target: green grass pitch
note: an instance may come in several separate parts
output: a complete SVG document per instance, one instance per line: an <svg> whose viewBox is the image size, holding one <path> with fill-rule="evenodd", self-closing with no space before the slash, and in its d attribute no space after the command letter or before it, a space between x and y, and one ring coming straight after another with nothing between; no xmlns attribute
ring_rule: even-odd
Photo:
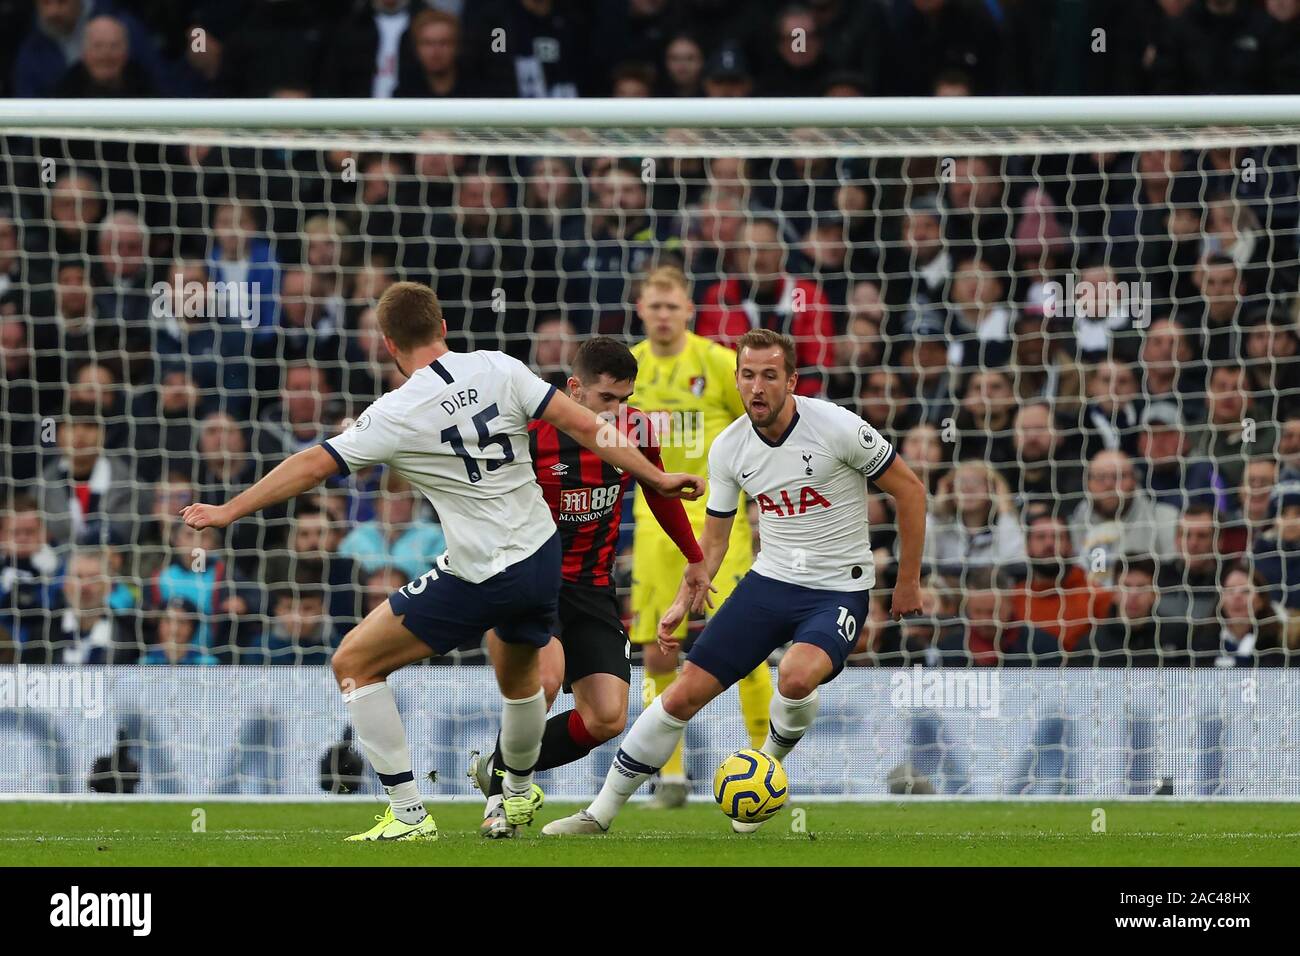
<svg viewBox="0 0 1300 956"><path fill-rule="evenodd" d="M479 803L470 801L430 804L442 837L427 844L343 844L341 837L365 828L380 807L361 803L261 804L203 801L191 803L0 803L0 866L106 866L279 865L283 866L696 865L1048 865L1071 866L1108 865L1294 865L1300 856L1300 804L1190 803L977 803L924 801L868 804L794 803L753 836L735 836L714 804L698 801L679 811L652 810L633 803L602 838L543 839L536 824L511 841L487 841L478 837ZM543 822L573 811L575 805L548 804L541 814ZM194 832L195 808L203 809L206 832ZM1105 832L1094 832L1097 807L1105 811Z"/></svg>

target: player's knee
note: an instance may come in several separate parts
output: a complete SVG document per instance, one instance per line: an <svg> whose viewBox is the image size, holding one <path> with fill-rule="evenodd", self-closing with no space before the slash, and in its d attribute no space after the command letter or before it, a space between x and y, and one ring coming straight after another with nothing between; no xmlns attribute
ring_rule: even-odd
<svg viewBox="0 0 1300 956"><path fill-rule="evenodd" d="M601 712L596 712L583 720L589 735L600 743L608 741L622 734L626 725L626 708L620 708Z"/></svg>
<svg viewBox="0 0 1300 956"><path fill-rule="evenodd" d="M345 640L331 658L331 667L339 686L345 693L368 681L371 675L367 673L365 654L358 650L358 642Z"/></svg>
<svg viewBox="0 0 1300 956"><path fill-rule="evenodd" d="M818 687L820 683L820 675L814 672L813 668L803 667L796 667L779 674L778 687L779 693L788 700L801 700L811 695Z"/></svg>

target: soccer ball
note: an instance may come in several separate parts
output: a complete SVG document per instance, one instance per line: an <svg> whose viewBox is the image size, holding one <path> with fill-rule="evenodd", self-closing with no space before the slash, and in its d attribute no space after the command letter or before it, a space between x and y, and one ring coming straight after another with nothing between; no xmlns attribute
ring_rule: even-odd
<svg viewBox="0 0 1300 956"><path fill-rule="evenodd" d="M758 750L745 749L728 756L717 769L714 781L714 797L727 817L743 823L760 823L775 815L785 803L788 791L788 783L785 771L777 760Z"/></svg>

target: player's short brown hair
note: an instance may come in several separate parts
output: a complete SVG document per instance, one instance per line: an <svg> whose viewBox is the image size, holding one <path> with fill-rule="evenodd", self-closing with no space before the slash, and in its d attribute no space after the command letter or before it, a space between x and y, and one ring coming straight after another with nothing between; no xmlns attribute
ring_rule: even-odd
<svg viewBox="0 0 1300 956"><path fill-rule="evenodd" d="M650 287L663 288L678 288L689 297L690 291L689 282L681 269L672 265L663 265L655 268L646 275L642 284L642 291Z"/></svg>
<svg viewBox="0 0 1300 956"><path fill-rule="evenodd" d="M796 358L794 341L789 337L765 328L757 328L747 332L737 341L737 349L738 355L743 355L744 349L749 348L758 350L776 347L781 349L784 357L784 364L787 375L793 375L796 370Z"/></svg>
<svg viewBox="0 0 1300 956"><path fill-rule="evenodd" d="M379 298L376 308L378 324L383 335L388 338L400 352L430 344L445 337L445 323L439 299L430 287L417 282L401 281L387 288Z"/></svg>
<svg viewBox="0 0 1300 956"><path fill-rule="evenodd" d="M574 376L585 385L593 384L603 375L608 375L614 382L635 381L638 370L638 363L629 348L623 343L611 337L597 336L588 339L579 348L573 362Z"/></svg>

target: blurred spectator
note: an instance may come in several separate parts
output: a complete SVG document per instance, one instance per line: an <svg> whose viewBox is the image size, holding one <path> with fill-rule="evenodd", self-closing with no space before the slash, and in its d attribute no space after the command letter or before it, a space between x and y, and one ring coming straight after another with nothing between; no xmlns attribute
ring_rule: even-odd
<svg viewBox="0 0 1300 956"><path fill-rule="evenodd" d="M1066 450L1065 439L1047 401L1041 398L1019 404L1014 423L1014 454L1012 461L1020 467L1010 470L1013 495L1022 508L1039 504L1047 505L1061 515L1070 515L1080 502L1083 482L1083 468L1077 458Z"/></svg>
<svg viewBox="0 0 1300 956"><path fill-rule="evenodd" d="M94 229L104 214L104 202L100 185L94 177L80 168L59 174L49 195L47 218L53 228L52 243L48 251L58 257L86 257L94 251Z"/></svg>
<svg viewBox="0 0 1300 956"><path fill-rule="evenodd" d="M146 28L133 16L108 0L38 0L35 4L36 18L29 33L19 49L13 76L14 96L32 98L52 96L66 73L75 68L90 38L92 19L115 21L118 28L125 30L125 51L138 66L143 66L146 82L161 75L162 63ZM101 24L100 35L108 34Z"/></svg>
<svg viewBox="0 0 1300 956"><path fill-rule="evenodd" d="M211 527L198 532L177 521L171 528L169 559L156 573L151 582L148 604L154 609L165 610L176 600L184 600L201 616L196 622L197 628L193 634L193 643L203 652L210 652L226 646L230 640L231 619L215 619L219 613L241 616L257 603L257 588L234 581L232 570L222 556L220 534Z"/></svg>
<svg viewBox="0 0 1300 956"><path fill-rule="evenodd" d="M1146 405L1141 412L1136 442L1141 486L1156 502L1170 505L1182 511L1191 501L1202 501L1218 505L1218 489L1215 485L1214 467L1208 460L1193 457L1191 440L1186 433L1177 405L1171 402L1159 402Z"/></svg>
<svg viewBox="0 0 1300 956"><path fill-rule="evenodd" d="M936 644L939 661L944 666L976 666L1025 665L1032 662L1051 663L1059 661L1060 649L1056 639L1021 622L1012 620L1012 597L997 586L990 567L970 568L964 573L960 593L960 615L956 624L945 627Z"/></svg>
<svg viewBox="0 0 1300 956"><path fill-rule="evenodd" d="M269 406L261 415L261 421L266 428L290 454L319 443L328 437L327 422L337 420L341 415L341 408L322 368L316 365L304 363L291 365L284 369L279 401Z"/></svg>
<svg viewBox="0 0 1300 956"><path fill-rule="evenodd" d="M68 381L69 367L86 361L99 359L105 362L120 362L122 339L122 326L115 316L98 314L93 300L89 271L84 261L78 258L64 260L57 268L53 300L47 299L46 314L35 325L34 347L37 355L37 375L40 382Z"/></svg>
<svg viewBox="0 0 1300 956"><path fill-rule="evenodd" d="M835 328L826 299L814 283L786 272L785 251L778 224L771 219L756 219L742 227L732 269L734 277L718 282L705 291L697 316L695 332L731 346L750 328L767 328L795 337L799 379L795 388L799 394L818 395L823 387L821 370L834 365Z"/></svg>
<svg viewBox="0 0 1300 956"><path fill-rule="evenodd" d="M462 72L460 64L460 22L456 17L443 11L423 9L412 16L403 41L411 48L401 65L405 68L392 94L396 97L455 98L481 95L473 78Z"/></svg>
<svg viewBox="0 0 1300 956"><path fill-rule="evenodd" d="M937 74L950 68L961 68L971 76L975 93L985 95L997 91L1000 73L999 40L997 27L987 6L978 0L894 0L891 13L892 73L890 85L894 94L908 96L922 96L931 94Z"/></svg>
<svg viewBox="0 0 1300 956"><path fill-rule="evenodd" d="M932 516L926 527L925 560L932 567L951 574L951 569L979 567L1004 567L1009 564L1023 564L1026 556L1023 531L1005 480L982 461L961 462L947 475L939 480L937 493L933 501Z"/></svg>
<svg viewBox="0 0 1300 956"><path fill-rule="evenodd" d="M1160 594L1156 584L1156 564L1149 558L1131 557L1124 559L1117 575L1117 600L1113 617L1101 620L1089 639L1082 641L1070 662L1111 667L1155 667L1163 665L1187 665L1193 663L1192 650L1205 642L1201 639L1192 640L1192 630L1187 620L1164 616L1156 612Z"/></svg>
<svg viewBox="0 0 1300 956"><path fill-rule="evenodd" d="M70 556L63 582L63 613L53 629L49 644L24 645L19 655L23 663L88 664L132 663L138 658L141 642L138 627L133 615L114 615L108 604L108 596L112 588L108 555L101 547L85 547L76 549Z"/></svg>
<svg viewBox="0 0 1300 956"><path fill-rule="evenodd" d="M1029 574L1023 586L1011 595L1011 619L1027 623L1056 639L1063 651L1070 652L1087 645L1089 635L1094 626L1108 617L1113 600L1111 592L1090 583L1088 574L1077 564L1065 517L1048 512L1040 512L1027 520L1026 548Z"/></svg>
<svg viewBox="0 0 1300 956"><path fill-rule="evenodd" d="M909 392L913 397L922 421L940 427L943 431L945 441L956 441L953 396L951 389L951 371L947 359L948 345L942 324L930 315L921 315L911 327L908 339L904 341L901 360Z"/></svg>
<svg viewBox="0 0 1300 956"><path fill-rule="evenodd" d="M655 68L649 64L630 61L619 64L613 71L610 84L611 96L618 98L648 98L652 96L655 88Z"/></svg>
<svg viewBox="0 0 1300 956"><path fill-rule="evenodd" d="M325 613L325 602L321 587L312 585L279 588L271 594L271 616L267 631L259 642L241 654L241 662L279 664L326 664L337 645L339 638Z"/></svg>
<svg viewBox="0 0 1300 956"><path fill-rule="evenodd" d="M417 504L422 502L408 481L389 468L384 474L377 503L375 520L358 525L344 537L339 547L339 553L357 563L367 575L387 567L395 568L409 580L414 580L434 566L434 562L446 549L445 539L438 524L414 517Z"/></svg>
<svg viewBox="0 0 1300 956"><path fill-rule="evenodd" d="M579 335L571 322L559 316L549 316L538 320L533 337L533 353L530 359L531 366L538 375L559 388L566 382L579 345Z"/></svg>
<svg viewBox="0 0 1300 956"><path fill-rule="evenodd" d="M1157 503L1145 492L1138 488L1132 462L1127 454L1118 450L1104 450L1095 455L1087 465L1086 498L1080 502L1071 519L1072 541L1082 567L1091 575L1095 584L1112 583L1115 564L1119 557L1130 554L1151 555L1164 562L1174 553L1177 510L1171 506Z"/></svg>
<svg viewBox="0 0 1300 956"><path fill-rule="evenodd" d="M136 212L119 210L108 215L101 224L97 237L97 257L92 277L96 292L96 312L118 318L125 324L128 343L147 342L147 324L150 305L151 272L147 258L149 239L144 223Z"/></svg>
<svg viewBox="0 0 1300 956"><path fill-rule="evenodd" d="M1297 337L1293 318L1276 309L1256 314L1247 320L1244 356L1247 388L1251 402L1259 410L1261 417L1277 423L1291 408L1300 404L1300 341Z"/></svg>
<svg viewBox="0 0 1300 956"><path fill-rule="evenodd" d="M880 369L866 373L862 381L862 386L858 396L858 410L862 418L870 423L879 431L893 439L908 428L912 422L911 411L904 402L904 388L899 375L890 369Z"/></svg>
<svg viewBox="0 0 1300 956"><path fill-rule="evenodd" d="M1085 431L1085 454L1089 455L1098 449L1121 450L1130 455L1138 454L1140 407L1140 394L1135 372L1130 365L1116 360L1106 360L1093 367L1087 377L1087 393L1088 401L1083 420Z"/></svg>
<svg viewBox="0 0 1300 956"><path fill-rule="evenodd" d="M317 583L328 588L327 608L332 626L342 637L359 619L358 569L353 559L336 551L338 545L328 516L317 504L300 498L294 510L286 551L274 553L264 564L262 581L267 592L273 595L276 589L292 584Z"/></svg>
<svg viewBox="0 0 1300 956"><path fill-rule="evenodd" d="M1161 593L1161 613L1191 622L1195 627L1213 619L1219 584L1220 566L1215 515L1211 505L1194 502L1178 517L1176 527L1176 557L1160 562L1159 581Z"/></svg>
<svg viewBox="0 0 1300 956"><path fill-rule="evenodd" d="M769 62L762 71L762 83L757 91L759 95L774 96L816 96L821 94L827 73L826 39L811 9L803 4L795 3L784 8L777 14L769 56Z"/></svg>
<svg viewBox="0 0 1300 956"><path fill-rule="evenodd" d="M834 371L827 374L827 397L833 400L842 400L859 394L863 371L882 365L886 342L881 333L885 320L885 309L878 282L861 280L854 283L848 295L848 318L845 334L838 337L834 344Z"/></svg>
<svg viewBox="0 0 1300 956"><path fill-rule="evenodd" d="M143 655L139 663L154 665L209 665L217 663L217 658L195 645L197 611L192 603L178 597L167 603L158 619L155 645Z"/></svg>
<svg viewBox="0 0 1300 956"><path fill-rule="evenodd" d="M322 96L387 98L392 96L403 78L419 72L412 63L414 51L409 39L412 16L410 0L370 0L336 25L327 42L317 87Z"/></svg>
<svg viewBox="0 0 1300 956"><path fill-rule="evenodd" d="M386 601L392 593L406 584L409 579L401 572L394 568L381 568L368 573L364 583L365 590L364 597L363 615L367 616Z"/></svg>
<svg viewBox="0 0 1300 956"><path fill-rule="evenodd" d="M132 540L135 497L130 469L122 458L108 455L104 447L104 425L93 406L78 403L69 406L68 414L58 423L56 439L59 454L50 457L38 486L38 496L50 541L57 547L66 546L79 537L91 522L107 525L123 540Z"/></svg>
<svg viewBox="0 0 1300 956"><path fill-rule="evenodd" d="M999 469L1015 460L1016 451L1013 427L1016 404L1011 378L1006 372L999 370L975 370L968 378L956 419L957 445L955 456L958 460L980 459Z"/></svg>
<svg viewBox="0 0 1300 956"><path fill-rule="evenodd" d="M937 493L938 483L947 471L948 463L944 445L940 438L939 430L929 423L919 423L908 429L899 448L901 456L927 487L928 493L932 496Z"/></svg>
<svg viewBox="0 0 1300 956"><path fill-rule="evenodd" d="M1244 94L1271 92L1268 59L1270 22L1257 7L1246 0L1194 0L1185 13L1168 21L1166 31L1156 44L1156 54L1150 68L1150 92L1157 94Z"/></svg>
<svg viewBox="0 0 1300 956"><path fill-rule="evenodd" d="M466 74L478 78L495 95L527 98L572 97L600 93L598 77L605 58L593 56L585 19L571 0L485 0L467 5L464 14Z"/></svg>
<svg viewBox="0 0 1300 956"><path fill-rule="evenodd" d="M704 54L698 40L687 32L673 37L666 46L664 53L660 95L682 97L698 97L703 95Z"/></svg>
<svg viewBox="0 0 1300 956"><path fill-rule="evenodd" d="M35 477L38 468L37 448L39 413L51 403L48 397L42 402L32 354L30 325L23 319L0 315L0 483L29 481Z"/></svg>
<svg viewBox="0 0 1300 956"><path fill-rule="evenodd" d="M60 598L58 581L62 574L60 558L47 539L45 524L38 502L31 493L20 492L13 494L0 516L0 626L20 645L36 644L47 639Z"/></svg>
<svg viewBox="0 0 1300 956"><path fill-rule="evenodd" d="M703 75L704 96L714 98L737 98L748 97L753 92L754 82L747 58L741 49L733 45L727 45L716 50L705 63Z"/></svg>
<svg viewBox="0 0 1300 956"><path fill-rule="evenodd" d="M1195 452L1209 459L1214 467L1216 486L1236 498L1246 463L1253 455L1273 453L1277 446L1277 429L1274 423L1265 419L1247 395L1245 370L1239 365L1222 365L1213 369L1208 379L1207 400L1208 409L1206 426L1201 432L1201 440Z"/></svg>
<svg viewBox="0 0 1300 956"><path fill-rule="evenodd" d="M1165 401L1171 402L1181 409L1184 422L1195 422L1204 419L1204 380L1195 362L1189 336L1177 322L1169 318L1153 320L1145 331L1140 349L1139 363L1143 376L1143 395L1147 402Z"/></svg>
<svg viewBox="0 0 1300 956"><path fill-rule="evenodd" d="M648 188L639 164L631 160L620 160L593 179L593 196L588 219L569 222L561 238L566 250L561 264L566 275L563 295L573 322L593 332L602 330L605 315L615 322L620 335L623 331L631 295L631 277L645 273L668 252L680 257L682 244L673 218L658 215L650 206Z"/></svg>
<svg viewBox="0 0 1300 956"><path fill-rule="evenodd" d="M1270 530L1259 537L1252 548L1253 566L1267 585L1265 593L1270 602L1292 609L1300 609L1300 487L1292 485L1280 488L1271 501L1273 522Z"/></svg>
<svg viewBox="0 0 1300 956"><path fill-rule="evenodd" d="M257 217L252 207L240 200L222 202L216 206L212 223L212 240L207 268L211 281L225 284L228 299L219 305L219 315L265 334L274 327L276 300L278 289L278 268L270 240L259 232Z"/></svg>
<svg viewBox="0 0 1300 956"><path fill-rule="evenodd" d="M1285 666L1292 655L1286 640L1286 617L1283 611L1268 600L1268 586L1259 571L1250 572L1244 565L1233 565L1224 575L1218 609L1218 619L1221 625L1217 643L1218 655L1212 660L1215 667Z"/></svg>
<svg viewBox="0 0 1300 956"><path fill-rule="evenodd" d="M117 16L97 15L85 24L83 44L79 61L70 67L55 86L54 95L65 98L125 97L141 98L154 96L156 92L148 73L132 56L130 37L126 25Z"/></svg>
<svg viewBox="0 0 1300 956"><path fill-rule="evenodd" d="M1300 480L1300 410L1288 412L1280 424L1277 455L1280 469L1279 474L1279 481Z"/></svg>

